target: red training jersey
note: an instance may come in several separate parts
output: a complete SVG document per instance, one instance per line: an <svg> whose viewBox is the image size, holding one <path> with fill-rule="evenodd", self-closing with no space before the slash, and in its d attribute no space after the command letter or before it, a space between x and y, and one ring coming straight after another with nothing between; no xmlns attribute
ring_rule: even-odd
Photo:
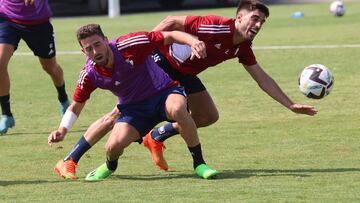
<svg viewBox="0 0 360 203"><path fill-rule="evenodd" d="M162 47L160 51L168 60L173 68L184 74L192 75L196 75L209 67L214 66L227 60L238 57L238 62L247 65L255 65L257 62L251 47L252 47L252 41L245 41L239 44L235 45L232 42L235 29L235 19L218 16L214 16L187 16L185 22L185 32L196 36L206 44L207 57L203 59L196 58L190 61L191 52L191 48L186 45L174 44Z"/></svg>

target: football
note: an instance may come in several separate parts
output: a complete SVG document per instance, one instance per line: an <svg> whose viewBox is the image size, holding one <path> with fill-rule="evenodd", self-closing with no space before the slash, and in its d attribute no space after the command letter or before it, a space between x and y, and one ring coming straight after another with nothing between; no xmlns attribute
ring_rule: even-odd
<svg viewBox="0 0 360 203"><path fill-rule="evenodd" d="M333 1L330 5L330 13L335 16L340 17L344 15L345 13L345 7L343 2L339 0L335 0L337 1Z"/></svg>
<svg viewBox="0 0 360 203"><path fill-rule="evenodd" d="M315 99L319 99L323 98L328 95L331 91L333 87L334 82L334 78L332 73L329 68L323 65L319 64L313 64L304 68L301 73L298 80L299 86L300 91L306 96L309 98Z"/></svg>

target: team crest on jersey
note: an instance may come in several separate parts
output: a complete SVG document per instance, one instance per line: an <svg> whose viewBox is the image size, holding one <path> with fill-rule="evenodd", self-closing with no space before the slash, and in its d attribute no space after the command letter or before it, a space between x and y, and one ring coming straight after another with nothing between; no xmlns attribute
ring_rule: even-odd
<svg viewBox="0 0 360 203"><path fill-rule="evenodd" d="M133 66L134 66L134 64L133 60L129 59L126 59L125 62L130 65Z"/></svg>
<svg viewBox="0 0 360 203"><path fill-rule="evenodd" d="M121 82L117 81L115 81L115 86L117 86L121 84Z"/></svg>
<svg viewBox="0 0 360 203"><path fill-rule="evenodd" d="M218 49L222 48L221 47L221 43L216 44L214 46Z"/></svg>

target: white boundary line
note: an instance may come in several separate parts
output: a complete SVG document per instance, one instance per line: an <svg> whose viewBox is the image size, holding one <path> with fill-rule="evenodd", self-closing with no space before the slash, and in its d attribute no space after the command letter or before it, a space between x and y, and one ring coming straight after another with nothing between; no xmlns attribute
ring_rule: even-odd
<svg viewBox="0 0 360 203"><path fill-rule="evenodd" d="M294 45L276 46L256 46L252 48L255 50L271 50L290 49L326 49L345 48L360 48L360 44L350 44L346 45Z"/></svg>
<svg viewBox="0 0 360 203"><path fill-rule="evenodd" d="M349 44L345 45L294 45L274 46L254 46L253 49L256 50L276 50L295 49L327 49L346 48L360 48L360 44ZM83 53L80 51L57 51L57 55L78 55ZM15 52L14 55L17 56L33 56L33 53L31 52Z"/></svg>

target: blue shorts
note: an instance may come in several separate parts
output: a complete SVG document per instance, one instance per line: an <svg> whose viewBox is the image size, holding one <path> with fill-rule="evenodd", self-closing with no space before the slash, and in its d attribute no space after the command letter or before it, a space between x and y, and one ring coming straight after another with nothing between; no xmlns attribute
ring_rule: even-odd
<svg viewBox="0 0 360 203"><path fill-rule="evenodd" d="M172 121L167 118L165 110L165 104L167 97L171 94L180 94L186 97L186 95L183 87L172 87L167 89L152 97L141 102L134 103L130 104L122 104L124 105L119 104L117 106L121 113L119 118L118 118L117 122L124 122L129 124L133 126L138 132L141 138L143 137L159 123L163 121Z"/></svg>
<svg viewBox="0 0 360 203"><path fill-rule="evenodd" d="M42 58L46 58L48 59L54 57L56 54L55 48L53 27L50 22L46 22L41 24L33 25L28 25L18 24L10 21L4 18L0 18L0 44L10 44L14 46L16 51L18 46L20 39L23 39L31 50L33 51L34 55L38 56Z"/></svg>
<svg viewBox="0 0 360 203"><path fill-rule="evenodd" d="M161 54L159 50L155 50L157 51L153 51L152 55L158 65L174 80L179 82L181 86L183 86L185 89L186 94L190 95L191 94L199 92L206 90L206 88L198 77L193 75L185 75L172 67L166 58Z"/></svg>

